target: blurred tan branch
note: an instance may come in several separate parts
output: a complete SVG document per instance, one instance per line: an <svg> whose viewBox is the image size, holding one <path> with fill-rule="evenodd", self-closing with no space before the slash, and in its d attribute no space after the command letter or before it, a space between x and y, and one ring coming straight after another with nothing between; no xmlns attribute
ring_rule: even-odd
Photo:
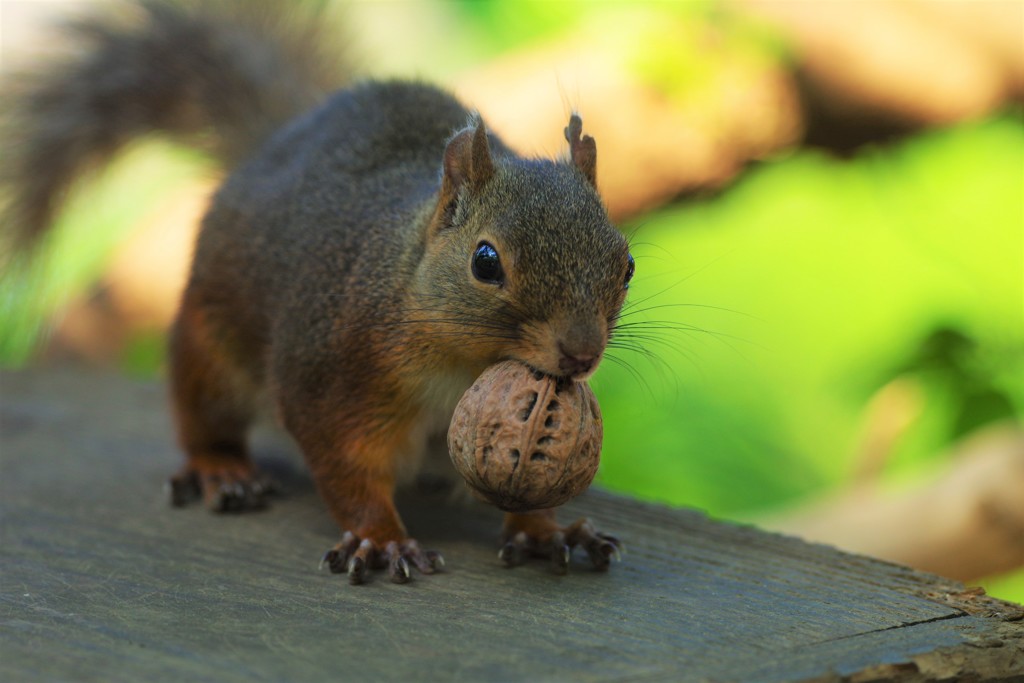
<svg viewBox="0 0 1024 683"><path fill-rule="evenodd" d="M757 521L762 526L859 553L863 553L963 581L999 574L1024 566L1024 425L1005 424L983 430L961 442L939 472L899 490L886 490L876 481L861 481L829 497Z"/></svg>
<svg viewBox="0 0 1024 683"><path fill-rule="evenodd" d="M789 2L785 0L732 0L735 7L770 24L793 44L796 70L810 123L809 136L818 142L840 146L865 142L873 136L983 117L1009 100L1024 98L1024 4L994 0L951 2L936 0L894 0L817 2Z"/></svg>

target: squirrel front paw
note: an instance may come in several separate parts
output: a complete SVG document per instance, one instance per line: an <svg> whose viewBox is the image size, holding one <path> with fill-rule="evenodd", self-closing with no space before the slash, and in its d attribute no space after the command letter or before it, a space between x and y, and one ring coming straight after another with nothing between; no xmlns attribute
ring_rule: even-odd
<svg viewBox="0 0 1024 683"><path fill-rule="evenodd" d="M432 574L444 567L443 557L436 551L422 549L416 540L408 538L379 545L367 538L362 539L347 530L342 536L341 541L325 553L321 561L320 567L328 566L332 573L347 573L350 583L354 585L363 583L370 569L386 569L391 582L406 583L411 577L410 564L423 574Z"/></svg>
<svg viewBox="0 0 1024 683"><path fill-rule="evenodd" d="M525 513L507 513L502 533L502 546L499 552L499 558L508 568L522 564L530 557L540 557L549 559L553 570L559 574L567 574L573 548L580 546L585 550L594 568L599 571L608 571L612 559L620 560L623 547L621 541L615 537L597 530L589 519L582 518L567 526L557 524L552 509Z"/></svg>

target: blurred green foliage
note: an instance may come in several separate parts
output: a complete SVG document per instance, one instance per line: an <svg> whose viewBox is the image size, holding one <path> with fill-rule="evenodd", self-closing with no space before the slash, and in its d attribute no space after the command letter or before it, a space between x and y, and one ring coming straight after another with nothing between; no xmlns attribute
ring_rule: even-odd
<svg viewBox="0 0 1024 683"><path fill-rule="evenodd" d="M52 230L38 246L33 258L18 258L0 273L0 367L18 366L27 362L50 333L62 309L77 296L82 296L103 272L113 250L162 197L210 168L201 154L155 140L147 140L133 146L103 173L82 179ZM159 366L161 354L149 355L144 365L135 362L130 366L139 373L153 374Z"/></svg>
<svg viewBox="0 0 1024 683"><path fill-rule="evenodd" d="M890 148L867 151L847 161L809 150L753 170L720 197L677 205L644 219L634 236L637 274L619 338L645 348L615 350L593 381L608 423L601 480L604 485L666 502L695 505L726 517L777 504L839 484L853 467L868 399L886 383L900 376L914 376L926 389L925 411L894 452L889 468L896 473L918 474L970 427L1024 414L1024 214L1021 209L1024 129L1015 117L928 133Z"/></svg>

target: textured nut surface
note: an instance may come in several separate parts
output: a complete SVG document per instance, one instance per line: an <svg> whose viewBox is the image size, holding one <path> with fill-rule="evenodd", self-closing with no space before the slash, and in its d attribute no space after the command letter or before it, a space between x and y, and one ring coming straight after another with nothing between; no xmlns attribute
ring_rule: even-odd
<svg viewBox="0 0 1024 683"><path fill-rule="evenodd" d="M560 381L536 372L519 362L507 361L489 367L466 392L456 407L448 433L449 452L457 470L477 494L503 510L520 511L555 507L576 496L589 486L598 468L603 430L599 406L591 389L583 382Z"/></svg>

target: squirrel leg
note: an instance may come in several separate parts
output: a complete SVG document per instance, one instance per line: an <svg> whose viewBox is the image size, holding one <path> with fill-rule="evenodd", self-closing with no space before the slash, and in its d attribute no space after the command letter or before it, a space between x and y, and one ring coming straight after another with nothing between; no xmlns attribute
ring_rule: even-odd
<svg viewBox="0 0 1024 683"><path fill-rule="evenodd" d="M416 540L409 537L393 502L395 454L400 450L408 430L389 426L366 430L367 420L354 419L350 424L361 424L364 428L349 438L334 438L318 433L311 434L293 431L306 454L315 483L342 532L342 539L322 556L321 567L326 566L334 573L346 573L352 584L362 584L370 570L385 569L392 582L405 583L411 578L411 567L430 575L444 566L443 558L435 551L422 549ZM331 420L318 420L319 424L330 424Z"/></svg>
<svg viewBox="0 0 1024 683"><path fill-rule="evenodd" d="M232 361L214 344L200 312L189 307L187 298L175 325L171 340L171 392L180 443L186 454L186 465L168 481L172 505L181 506L200 497L211 511L238 511L262 508L275 487L272 481L258 473L249 456L245 435L252 419L251 394L246 391L246 383Z"/></svg>
<svg viewBox="0 0 1024 683"><path fill-rule="evenodd" d="M623 545L617 538L597 530L588 518L582 518L565 527L557 522L554 508L520 513L506 513L501 536L503 544L498 557L509 567L523 564L528 557L541 557L550 559L554 572L561 574L567 573L572 551L577 545L583 547L596 571L607 571L613 558L619 560Z"/></svg>

